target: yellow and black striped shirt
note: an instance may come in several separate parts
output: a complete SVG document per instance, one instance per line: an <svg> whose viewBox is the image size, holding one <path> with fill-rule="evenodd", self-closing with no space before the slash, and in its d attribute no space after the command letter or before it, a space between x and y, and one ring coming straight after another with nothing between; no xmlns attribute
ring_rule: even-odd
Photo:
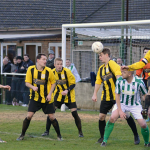
<svg viewBox="0 0 150 150"><path fill-rule="evenodd" d="M99 68L96 79L96 84L100 84L103 83L103 92L102 90L101 100L109 101L114 100L115 100L115 87L116 77L117 75L121 75L121 72L120 67L117 63L112 60L111 59L105 67L105 64L101 65Z"/></svg>
<svg viewBox="0 0 150 150"><path fill-rule="evenodd" d="M70 90L66 96L63 96L61 93L61 92L67 89L72 85L75 84L75 78L71 71L68 69L63 67L62 71L61 72L57 72L55 68L52 70L55 76L56 82L56 86L54 91L53 94L54 101L57 101L67 103L71 103L75 102L75 91L73 88L71 91Z"/></svg>
<svg viewBox="0 0 150 150"><path fill-rule="evenodd" d="M37 70L37 69L35 65L34 66L30 66L27 71L26 75L26 79L25 82L27 82L33 85L34 86L38 87L38 91L32 91L34 90L30 89L30 99L34 99L36 101L40 101L38 102L44 103L46 102L46 98L50 91L51 87L51 85L55 83L56 81L55 82L55 77L51 69L47 67L44 68L43 71L41 71ZM48 103L51 103L55 100L51 99L52 100Z"/></svg>

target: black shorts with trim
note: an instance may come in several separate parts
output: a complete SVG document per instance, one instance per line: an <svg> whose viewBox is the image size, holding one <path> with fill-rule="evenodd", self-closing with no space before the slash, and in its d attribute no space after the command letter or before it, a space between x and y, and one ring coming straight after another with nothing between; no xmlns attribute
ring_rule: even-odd
<svg viewBox="0 0 150 150"><path fill-rule="evenodd" d="M143 80L143 81L145 85L147 90L148 90L148 88L150 85L150 79L148 80L144 79ZM148 82L149 81L149 84Z"/></svg>
<svg viewBox="0 0 150 150"><path fill-rule="evenodd" d="M115 100L108 101L102 100L100 106L100 113L107 114L109 111L113 106L116 102Z"/></svg>
<svg viewBox="0 0 150 150"><path fill-rule="evenodd" d="M54 101L54 103L55 107L56 107L60 109L62 104L65 104L69 109L76 108L77 108L76 102L71 103L67 103L56 101Z"/></svg>
<svg viewBox="0 0 150 150"><path fill-rule="evenodd" d="M41 103L37 101L35 101L32 99L30 99L29 103L28 112L34 112L34 113L42 108L42 109L45 115L46 114L51 114L55 113L55 110L54 103L49 103L51 104L47 103Z"/></svg>

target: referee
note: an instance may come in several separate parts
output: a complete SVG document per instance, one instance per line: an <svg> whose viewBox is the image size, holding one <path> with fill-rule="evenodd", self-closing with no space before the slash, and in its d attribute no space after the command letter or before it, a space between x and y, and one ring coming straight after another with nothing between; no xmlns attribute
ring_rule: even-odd
<svg viewBox="0 0 150 150"><path fill-rule="evenodd" d="M69 69L62 67L63 63L63 60L60 58L55 58L54 62L55 68L53 70L54 76L55 74L56 81L56 85L55 89L53 93L55 108L59 108L60 109L62 104L65 103L65 104L71 111L73 118L74 116L75 123L78 129L79 135L79 137L83 137L81 122L80 117L78 115L77 111L77 107L75 97L75 89L74 91L75 83L75 78L74 76ZM46 126L46 131L41 135L44 136L49 135L49 133L50 127L52 122L51 121L48 116Z"/></svg>
<svg viewBox="0 0 150 150"><path fill-rule="evenodd" d="M36 111L40 110L42 107L42 109L45 114L48 114L48 116L52 123L57 134L57 136L58 140L62 140L62 138L61 136L58 122L55 117L55 111L54 107L53 100L51 97L53 91L55 87L55 78L53 73L51 69L47 67L46 66L46 62L47 58L45 54L38 54L36 58L37 60L37 65L31 66L27 70L25 82L27 87L30 88L30 99L28 111L27 116L23 121L22 132L19 138L17 138L18 141L24 139L25 133L29 126L31 120Z"/></svg>

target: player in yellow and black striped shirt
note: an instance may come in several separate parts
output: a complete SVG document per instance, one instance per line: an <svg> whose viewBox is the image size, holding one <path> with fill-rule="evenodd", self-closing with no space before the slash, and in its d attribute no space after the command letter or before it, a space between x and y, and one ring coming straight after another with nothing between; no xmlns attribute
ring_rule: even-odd
<svg viewBox="0 0 150 150"><path fill-rule="evenodd" d="M78 129L79 133L79 137L83 137L83 135L81 125L81 121L78 115L77 111L77 107L75 97L75 89L74 91L75 83L75 78L74 76L69 69L62 67L63 63L63 60L60 58L56 58L54 61L55 69L53 69L53 73L54 73L56 81L56 86L54 91L53 94L54 101L55 107L60 109L61 106L64 102L66 105L71 111L73 117L74 117L76 125ZM49 135L50 125L51 127L51 122L49 118L47 118L46 129L46 130L42 135L42 136Z"/></svg>
<svg viewBox="0 0 150 150"><path fill-rule="evenodd" d="M97 74L95 88L94 93L92 97L92 99L95 103L97 100L97 93L100 87L101 83L103 83L103 89L101 97L100 111L99 116L99 129L101 137L97 142L100 143L102 143L104 135L104 131L106 124L106 123L105 119L108 112L116 102L115 99L115 88L116 78L120 77L121 76L121 72L120 67L115 61L111 60L110 59L110 49L108 48L104 48L102 52L99 54L99 58L104 64L100 66ZM139 143L137 129L134 121L132 117L130 115L127 119L127 121L133 132L136 139L137 139L135 143Z"/></svg>
<svg viewBox="0 0 150 150"><path fill-rule="evenodd" d="M30 88L30 99L28 111L27 116L23 122L22 132L20 136L17 140L23 140L25 135L26 130L27 130L31 120L36 111L40 110L42 107L43 112L48 115L56 131L58 140L62 140L61 136L58 122L55 117L55 110L53 102L53 98L51 98L52 93L55 87L55 78L53 73L51 69L47 67L46 66L46 60L47 58L45 54L38 54L37 59L37 65L31 66L28 69L26 74L26 78L25 83L26 81L26 86Z"/></svg>

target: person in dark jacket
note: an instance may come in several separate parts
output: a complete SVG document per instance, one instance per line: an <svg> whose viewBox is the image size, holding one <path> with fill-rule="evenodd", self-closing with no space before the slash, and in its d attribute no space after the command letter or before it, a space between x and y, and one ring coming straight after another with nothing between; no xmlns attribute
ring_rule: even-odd
<svg viewBox="0 0 150 150"><path fill-rule="evenodd" d="M27 107L29 102L29 93L30 95L29 89L25 84L25 80L24 78L22 85L23 100L23 105L21 106L26 107ZM21 68L22 72L26 73L29 66L35 65L34 64L30 59L28 54L24 54L24 59L23 66Z"/></svg>
<svg viewBox="0 0 150 150"><path fill-rule="evenodd" d="M48 56L48 60L47 61L46 66L52 69L55 68L54 64L55 54L54 56L54 51L52 50L50 50L50 52Z"/></svg>
<svg viewBox="0 0 150 150"><path fill-rule="evenodd" d="M21 103L23 100L23 88L24 88L23 84L24 80L24 76L20 75L17 76L18 81L17 79L17 86L16 84L17 88L16 86L17 94L16 98L17 96L17 102L18 104L20 100ZM21 74L22 72L22 74L25 73L25 71L26 70L22 69L23 64L22 57L21 56L17 56L16 58L17 62L17 69L16 73L17 73Z"/></svg>
<svg viewBox="0 0 150 150"><path fill-rule="evenodd" d="M4 58L3 61L3 73L10 73L11 71L11 62L9 62L8 58ZM10 91L7 90L6 93L6 104L11 105L12 104L11 101L11 95ZM12 86L11 85L11 80L12 76L8 75L6 77L6 85Z"/></svg>

